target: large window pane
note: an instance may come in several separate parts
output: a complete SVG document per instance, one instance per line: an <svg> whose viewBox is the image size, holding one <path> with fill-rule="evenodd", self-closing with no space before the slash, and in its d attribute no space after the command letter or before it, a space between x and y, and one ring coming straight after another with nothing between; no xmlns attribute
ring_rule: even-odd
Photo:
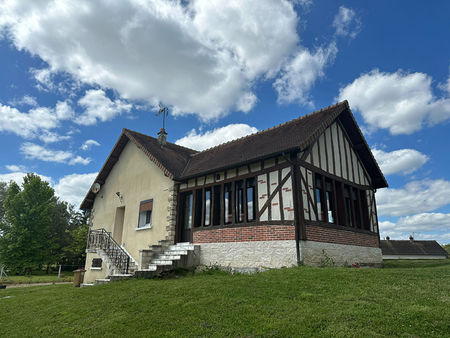
<svg viewBox="0 0 450 338"><path fill-rule="evenodd" d="M255 178L251 178L246 180L246 188L247 210L247 221L255 221L256 219L256 192L255 185L256 187L256 182Z"/></svg>
<svg viewBox="0 0 450 338"><path fill-rule="evenodd" d="M211 188L206 188L205 191L205 213L204 226L209 226L211 223Z"/></svg>
<svg viewBox="0 0 450 338"><path fill-rule="evenodd" d="M236 182L235 181L236 201L235 199L236 209L236 223L240 223L244 221L244 192L243 181L241 180Z"/></svg>
<svg viewBox="0 0 450 338"><path fill-rule="evenodd" d="M195 203L195 217L194 226L197 227L201 226L202 218L203 197L203 191L200 189L199 189L195 191L196 196Z"/></svg>
<svg viewBox="0 0 450 338"><path fill-rule="evenodd" d="M184 229L191 229L192 227L192 219L193 207L192 203L193 199L193 195L192 192L190 192L184 194L183 203L183 225Z"/></svg>
<svg viewBox="0 0 450 338"><path fill-rule="evenodd" d="M224 185L224 205L225 209L224 222L225 224L229 224L232 223L232 183L228 183Z"/></svg>

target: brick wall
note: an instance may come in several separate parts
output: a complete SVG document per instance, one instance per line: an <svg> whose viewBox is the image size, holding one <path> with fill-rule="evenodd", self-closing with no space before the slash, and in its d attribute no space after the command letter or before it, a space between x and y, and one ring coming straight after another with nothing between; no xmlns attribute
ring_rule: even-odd
<svg viewBox="0 0 450 338"><path fill-rule="evenodd" d="M193 231L193 243L206 243L229 242L265 241L290 240L295 240L295 231L294 226L284 225L265 225L261 226L257 226L239 227L209 230Z"/></svg>
<svg viewBox="0 0 450 338"><path fill-rule="evenodd" d="M330 228L318 226L306 225L306 234L307 240L311 241L333 243L338 244L351 245L371 247L379 248L378 238L378 234L371 234L359 233L351 231L341 230Z"/></svg>

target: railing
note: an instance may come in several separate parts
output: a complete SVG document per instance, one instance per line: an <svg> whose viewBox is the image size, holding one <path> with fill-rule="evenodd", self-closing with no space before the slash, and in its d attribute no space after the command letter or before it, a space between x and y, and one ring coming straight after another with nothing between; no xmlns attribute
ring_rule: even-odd
<svg viewBox="0 0 450 338"><path fill-rule="evenodd" d="M122 273L127 274L129 269L130 257L125 251L114 239L109 232L108 233L104 228L100 229L90 230L88 238L87 249L100 249L104 251L116 269L118 269Z"/></svg>

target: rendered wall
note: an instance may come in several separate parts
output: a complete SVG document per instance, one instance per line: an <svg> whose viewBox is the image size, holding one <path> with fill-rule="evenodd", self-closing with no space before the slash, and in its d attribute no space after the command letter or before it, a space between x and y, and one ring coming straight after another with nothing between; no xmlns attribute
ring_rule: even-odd
<svg viewBox="0 0 450 338"><path fill-rule="evenodd" d="M160 240L166 239L169 213L168 209L173 208L169 200L173 200L174 182L170 179L132 142L128 142L121 154L119 159L113 168L96 196L93 206L92 215L93 229L104 228L114 234L114 224L117 207L125 207L123 231L121 243L136 261L139 261L139 249L148 249L149 245L155 245ZM138 222L140 201L153 199L153 205L151 229L137 230ZM119 192L123 197L122 202L115 192Z"/></svg>
<svg viewBox="0 0 450 338"><path fill-rule="evenodd" d="M270 241L234 242L210 243L204 243L200 244L200 264L206 266L217 266L226 268L249 269L259 269L276 268L296 266L297 262L295 240L272 240ZM378 266L382 264L382 256L379 248L316 242L312 241L300 241L300 252L301 260L304 265L315 266L349 266L355 263L364 266Z"/></svg>
<svg viewBox="0 0 450 338"><path fill-rule="evenodd" d="M86 256L85 270L86 270L84 277L83 283L88 284L92 284L94 283L96 279L102 279L106 277L107 272L107 268L104 262L102 262L102 266L101 269L92 268L92 260L95 258L100 258L100 256L95 253L89 252L88 252Z"/></svg>

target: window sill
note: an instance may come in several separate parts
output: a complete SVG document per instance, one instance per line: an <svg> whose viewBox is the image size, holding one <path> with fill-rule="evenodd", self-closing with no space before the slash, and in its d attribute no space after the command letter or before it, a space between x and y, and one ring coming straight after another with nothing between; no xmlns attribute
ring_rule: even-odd
<svg viewBox="0 0 450 338"><path fill-rule="evenodd" d="M150 225L146 225L148 226L140 227L138 227L134 230L138 231L152 229L152 226Z"/></svg>
<svg viewBox="0 0 450 338"><path fill-rule="evenodd" d="M102 270L102 267L91 267L90 270L95 270L99 271Z"/></svg>

